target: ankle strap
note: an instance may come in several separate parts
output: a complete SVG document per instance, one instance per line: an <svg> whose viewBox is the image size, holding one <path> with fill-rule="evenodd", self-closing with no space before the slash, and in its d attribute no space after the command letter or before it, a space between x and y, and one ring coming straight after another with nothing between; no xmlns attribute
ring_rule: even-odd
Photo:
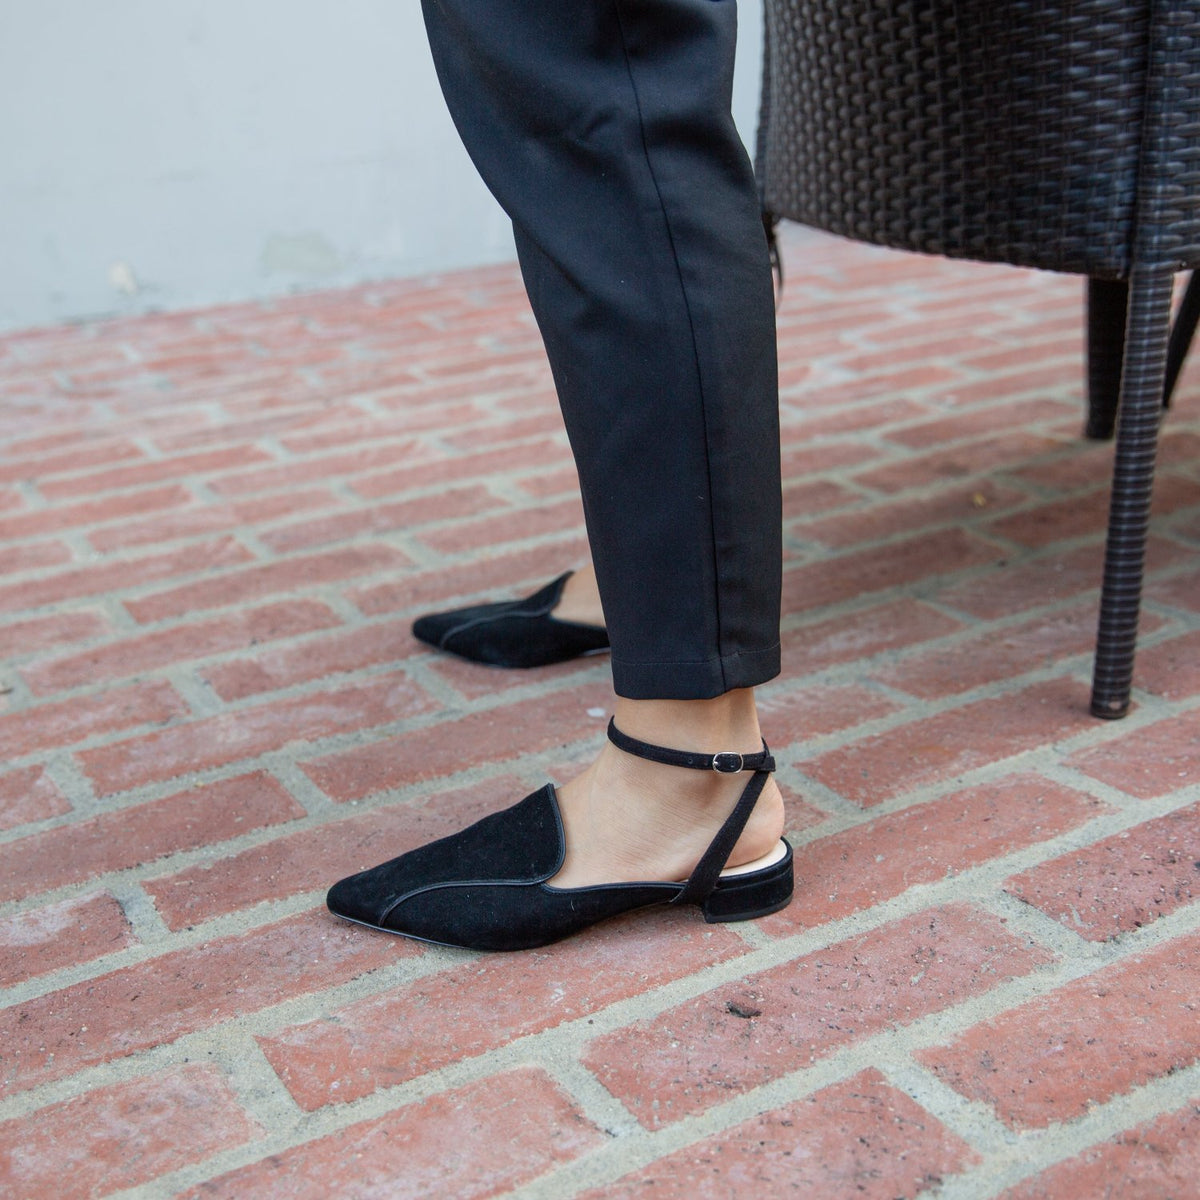
<svg viewBox="0 0 1200 1200"><path fill-rule="evenodd" d="M618 748L634 755L663 764L730 774L746 771L754 772L737 803L678 895L672 900L674 904L699 903L712 892L725 865L775 765L764 741L762 752L748 755L726 752L708 755L670 749L643 742L620 731L615 725L615 720L609 720L608 737Z"/></svg>
<svg viewBox="0 0 1200 1200"><path fill-rule="evenodd" d="M613 717L608 724L608 739L620 749L635 756L666 765L731 774L747 771L775 771L775 763L764 741L762 752L744 755L733 752L721 752L711 755L677 750L647 743L626 734L617 728Z"/></svg>

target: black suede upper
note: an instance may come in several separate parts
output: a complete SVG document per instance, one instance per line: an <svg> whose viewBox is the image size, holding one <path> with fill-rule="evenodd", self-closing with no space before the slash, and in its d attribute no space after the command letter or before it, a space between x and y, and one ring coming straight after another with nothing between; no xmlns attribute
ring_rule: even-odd
<svg viewBox="0 0 1200 1200"><path fill-rule="evenodd" d="M790 849L781 861L757 872L707 881L698 895L685 895L686 884L675 882L638 882L563 889L547 885L561 866L566 849L556 792L550 783L508 809L484 818L466 829L338 882L328 892L327 905L334 914L374 927L438 943L478 950L518 950L549 944L611 916L655 904L690 901L702 904L708 920L741 919L774 911L786 904L792 890L792 859Z"/></svg>
<svg viewBox="0 0 1200 1200"><path fill-rule="evenodd" d="M420 640L475 662L509 668L528 668L566 661L581 655L609 649L608 632L602 627L559 620L551 615L569 576L569 571L526 599L480 605L422 616L414 622L413 633Z"/></svg>
<svg viewBox="0 0 1200 1200"><path fill-rule="evenodd" d="M484 818L465 829L336 883L328 894L329 907L340 915L375 926L384 926L393 907L411 892L440 885L479 881L489 882L532 883L547 880L559 869L565 849L553 786L548 784L514 806Z"/></svg>
<svg viewBox="0 0 1200 1200"><path fill-rule="evenodd" d="M682 883L651 883L560 890L542 885L558 871L564 856L563 833L554 786L548 784L507 810L490 815L466 829L336 883L328 892L327 905L336 914L365 924L432 941L483 950L531 948L557 940L609 916L654 903L669 902L682 892Z"/></svg>

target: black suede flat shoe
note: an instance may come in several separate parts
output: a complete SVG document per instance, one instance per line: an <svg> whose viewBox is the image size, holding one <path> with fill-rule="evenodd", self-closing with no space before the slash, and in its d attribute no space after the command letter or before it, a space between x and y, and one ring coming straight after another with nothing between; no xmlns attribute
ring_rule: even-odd
<svg viewBox="0 0 1200 1200"><path fill-rule="evenodd" d="M793 859L790 845L784 839L764 858L734 869L723 869L775 764L765 745L761 753L704 755L657 747L624 735L610 721L609 738L623 750L658 763L725 773L754 772L733 810L686 882L638 882L563 889L548 884L564 863L565 838L555 790L550 783L509 809L485 818L466 829L334 884L327 896L329 911L350 921L424 941L476 950L520 950L550 944L607 918L652 905L698 904L708 922L742 921L774 912L788 905L793 892Z"/></svg>
<svg viewBox="0 0 1200 1200"><path fill-rule="evenodd" d="M610 649L605 627L560 620L551 615L572 572L568 572L523 600L486 604L422 616L414 622L413 633L421 641L477 663L505 668L529 668L553 664L584 655L599 653Z"/></svg>

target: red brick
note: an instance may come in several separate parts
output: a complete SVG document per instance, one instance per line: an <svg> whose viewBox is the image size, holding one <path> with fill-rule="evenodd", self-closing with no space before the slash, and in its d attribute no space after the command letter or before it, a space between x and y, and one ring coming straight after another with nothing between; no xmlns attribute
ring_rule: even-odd
<svg viewBox="0 0 1200 1200"><path fill-rule="evenodd" d="M0 897L5 900L40 892L148 862L166 854L212 844L256 829L304 817L304 811L274 778L260 772L197 787L162 799L102 813L86 820L51 829L0 845Z"/></svg>
<svg viewBox="0 0 1200 1200"><path fill-rule="evenodd" d="M404 411L416 404L450 404L498 396L514 390L528 391L546 386L543 378L531 379L529 371L524 368L510 371L493 373L484 381L478 378L442 379L435 382L426 379L396 378L394 388L391 381L385 379L370 387L376 393L372 398L374 405L384 411Z"/></svg>
<svg viewBox="0 0 1200 1200"><path fill-rule="evenodd" d="M368 616L398 611L448 607L501 598L511 599L531 592L559 574L569 565L585 560L588 553L586 538L577 536L509 555L473 559L460 565L413 573L399 579L350 591L348 597Z"/></svg>
<svg viewBox="0 0 1200 1200"><path fill-rule="evenodd" d="M109 893L102 893L69 899L0 920L0 987L8 987L23 980L68 966L83 963L134 944L135 940L120 905Z"/></svg>
<svg viewBox="0 0 1200 1200"><path fill-rule="evenodd" d="M924 455L908 455L891 464L858 473L855 477L857 483L889 493L934 484L944 486L947 481L1004 470L1061 447L1061 442L1020 429L1005 434L999 433L988 438L939 449Z"/></svg>
<svg viewBox="0 0 1200 1200"><path fill-rule="evenodd" d="M1200 1173L1200 1096L1183 1109L1162 1116L1121 1133L1039 1173L1035 1177L1001 1193L996 1200L1058 1200L1069 1197L1127 1197L1131 1200L1181 1200L1194 1194Z"/></svg>
<svg viewBox="0 0 1200 1200"><path fill-rule="evenodd" d="M241 443L278 435L333 415L320 402L305 394L283 408L263 408L252 386L241 382L230 396L229 407L223 406L222 419L161 428L154 432L153 443L160 452L171 455L221 444ZM189 402L198 399L195 381L188 386Z"/></svg>
<svg viewBox="0 0 1200 1200"><path fill-rule="evenodd" d="M868 807L922 786L949 781L964 773L1090 728L1084 689L1073 680L1063 679L1037 684L1020 693L981 701L921 719L848 745L800 764L807 773L854 803Z"/></svg>
<svg viewBox="0 0 1200 1200"><path fill-rule="evenodd" d="M151 723L161 723L186 715L188 706L166 682L151 682L110 689L103 693L34 706L0 716L0 761L27 755L43 749L81 742L93 736Z"/></svg>
<svg viewBox="0 0 1200 1200"><path fill-rule="evenodd" d="M1095 607L1089 604L1045 615L1016 626L982 628L979 633L944 649L932 649L911 655L897 664L869 672L872 678L921 698L935 699L1046 668L1067 657L1089 651L1095 643Z"/></svg>
<svg viewBox="0 0 1200 1200"><path fill-rule="evenodd" d="M432 710L434 701L405 675L392 675L371 681L236 710L79 753L79 762L102 795L258 756L285 746L379 726Z"/></svg>
<svg viewBox="0 0 1200 1200"><path fill-rule="evenodd" d="M284 406L271 408L256 402L254 392L242 385L224 408L224 419L217 423L156 434L154 442L165 453L174 453L216 443L253 441L265 437L273 437L282 442L285 435L298 430L321 428L326 422L336 427L345 419L362 416L361 411L351 404L323 403L312 392L305 392L289 397L283 397Z"/></svg>
<svg viewBox="0 0 1200 1200"><path fill-rule="evenodd" d="M1193 541L1200 541L1200 513L1179 517L1173 522L1172 533L1176 536Z"/></svg>
<svg viewBox="0 0 1200 1200"><path fill-rule="evenodd" d="M869 507L791 526L789 532L791 536L814 541L835 548L873 541L934 525L970 523L989 512L1011 508L1027 498L1024 493L981 479L975 486L965 487L957 486L941 489L931 496L905 501L887 500Z"/></svg>
<svg viewBox="0 0 1200 1200"><path fill-rule="evenodd" d="M224 700L235 700L344 672L391 664L409 656L419 648L407 620L375 624L342 630L317 638L310 638L300 643L267 650L253 657L220 664L204 671L204 677Z"/></svg>
<svg viewBox="0 0 1200 1200"><path fill-rule="evenodd" d="M204 863L144 883L169 929L176 930L268 900L275 900L330 886L334 881L461 829L488 814L515 802L529 790L515 777L502 777L464 790L434 793L426 799L382 807L342 820L330 821L221 858L215 850Z"/></svg>
<svg viewBox="0 0 1200 1200"><path fill-rule="evenodd" d="M918 1052L916 1057L961 1094L988 1105L1012 1128L1040 1128L1081 1117L1092 1107L1192 1064L1200 1054L1200 934L1194 933L1070 983L973 1027L948 1045Z"/></svg>
<svg viewBox="0 0 1200 1200"><path fill-rule="evenodd" d="M577 497L555 503L547 503L523 510L513 510L473 521L463 520L418 534L418 540L435 552L448 555L499 548L505 544L556 533L582 530L584 525L582 503Z"/></svg>
<svg viewBox="0 0 1200 1200"><path fill-rule="evenodd" d="M71 561L73 555L69 547L61 541L43 541L32 543L27 543L0 548L0 575L9 575L56 566Z"/></svg>
<svg viewBox="0 0 1200 1200"><path fill-rule="evenodd" d="M817 479L808 479L786 486L783 492L783 512L785 522L833 508L860 501L860 495L829 480Z"/></svg>
<svg viewBox="0 0 1200 1200"><path fill-rule="evenodd" d="M1142 649L1139 653L1136 664L1137 686L1143 690L1169 700L1180 700L1200 694L1200 630ZM1142 632L1148 627L1143 621Z"/></svg>
<svg viewBox="0 0 1200 1200"><path fill-rule="evenodd" d="M109 630L108 620L101 613L81 610L23 620L0 626L0 659L11 660L46 648L58 648L65 644L100 636Z"/></svg>
<svg viewBox="0 0 1200 1200"><path fill-rule="evenodd" d="M847 388L853 387L853 394L857 397L868 397L883 394L890 398L913 390L921 392L945 384L957 387L963 384L965 373L954 364L934 362L924 359L917 363L885 372L859 372L863 377L855 380Z"/></svg>
<svg viewBox="0 0 1200 1200"><path fill-rule="evenodd" d="M43 766L32 766L0 775L0 829L7 829L59 815L70 810L70 804Z"/></svg>
<svg viewBox="0 0 1200 1200"><path fill-rule="evenodd" d="M177 480L186 475L219 472L271 460L266 452L253 445L245 445L187 455L182 455L109 470L45 480L39 484L39 490L50 500L73 496L91 495L100 492L156 483L165 480Z"/></svg>
<svg viewBox="0 0 1200 1200"><path fill-rule="evenodd" d="M101 438L86 445L73 447L57 454L13 459L0 463L0 480L5 482L37 479L43 493L48 477L69 473L81 472L96 466L130 460L145 460L145 454L131 438Z"/></svg>
<svg viewBox="0 0 1200 1200"><path fill-rule="evenodd" d="M253 557L246 548L230 537L135 559L123 559L60 572L37 579L0 587L0 611L14 611L77 598L97 596L105 593L245 562Z"/></svg>
<svg viewBox="0 0 1200 1200"><path fill-rule="evenodd" d="M1057 494L1092 489L1111 480L1113 449L1111 442L1096 442L1080 438L1062 448L1063 454L1034 463L1013 468L1008 474L1015 478L1035 485L1040 490ZM1081 407L1079 416L1082 424L1083 412Z"/></svg>
<svg viewBox="0 0 1200 1200"><path fill-rule="evenodd" d="M455 347L443 356L431 355L423 369L426 375L435 379L466 375L478 377L485 383L494 374L505 374L508 369L515 369L526 373L531 382L539 380L545 375L546 365L542 353L527 346L508 353L497 351L496 347L480 345L474 354Z"/></svg>
<svg viewBox="0 0 1200 1200"><path fill-rule="evenodd" d="M1180 467L1187 471L1193 469L1200 458L1200 432L1193 423L1192 427L1181 426L1168 418L1159 442L1156 462L1165 468Z"/></svg>
<svg viewBox="0 0 1200 1200"><path fill-rule="evenodd" d="M1065 403L1047 395L1024 401L1008 400L1008 394L1049 383L1053 385L1065 380L1074 383L1078 372L1078 358L1034 368L1028 374L989 379L987 395L980 398L1002 401L998 403L975 405L956 405L958 411L909 425L888 433L888 440L916 449L924 447L943 447L947 442L984 437L1017 429L1026 429L1064 414L1076 416L1076 404L1072 396L1069 409ZM952 395L958 401L962 390L956 385Z"/></svg>
<svg viewBox="0 0 1200 1200"><path fill-rule="evenodd" d="M1044 504L988 524L989 532L1028 546L1039 547L1058 541L1089 535L1102 535L1106 529L1109 509L1109 489L1107 485L1083 495L1077 494ZM1153 510L1155 516L1164 517L1181 509L1200 503L1200 483L1183 478L1164 474L1155 484Z"/></svg>
<svg viewBox="0 0 1200 1200"><path fill-rule="evenodd" d="M88 542L102 553L186 538L238 530L241 526L283 515L290 517L315 508L334 506L337 502L329 491L310 490L304 492L298 491L286 497L269 497L277 502L274 513L267 505L262 505L263 512L257 514L250 503L221 505L199 503L154 517L146 516L93 530L88 535Z"/></svg>
<svg viewBox="0 0 1200 1200"><path fill-rule="evenodd" d="M780 750L794 743L802 743L809 738L834 732L886 715L899 707L889 699L859 686L812 685L799 692L787 688L762 692L757 701L764 737L773 748Z"/></svg>
<svg viewBox="0 0 1200 1200"><path fill-rule="evenodd" d="M228 474L210 482L210 487L215 494L222 496L238 496L252 493L310 485L314 479L328 480L337 477L359 474L370 469L405 463L404 470L429 461L432 451L425 443L414 437L404 441L389 443L306 459Z"/></svg>
<svg viewBox="0 0 1200 1200"><path fill-rule="evenodd" d="M385 418L367 417L358 409L348 408L336 422L318 428L281 437L279 441L290 454L310 455L357 443L372 443L421 430L457 429L485 416L485 411L473 402L455 405L440 405L423 408L413 406L395 411Z"/></svg>
<svg viewBox="0 0 1200 1200"><path fill-rule="evenodd" d="M417 942L364 931L314 910L243 934L177 950L0 1010L0 1035L7 1044L0 1095L11 1095L72 1074L246 1015L295 997L335 986L408 955L420 953Z"/></svg>
<svg viewBox="0 0 1200 1200"><path fill-rule="evenodd" d="M0 520L0 539L16 538L81 527L133 515L140 515L186 505L192 500L191 493L181 485L174 484L155 489L145 489L135 492L105 496L100 499L24 512Z"/></svg>
<svg viewBox="0 0 1200 1200"><path fill-rule="evenodd" d="M985 620L1001 619L1029 609L1100 589L1104 547L1098 542L1072 550L1049 553L1032 560L1023 555L1010 558L997 554L994 568L962 583L953 583L938 592L937 601ZM1187 560L1189 556L1183 547L1152 536L1147 543L1147 572Z"/></svg>
<svg viewBox="0 0 1200 1200"><path fill-rule="evenodd" d="M210 1197L277 1197L281 1200L327 1200L332 1196L387 1197L391 1200L428 1200L431 1196L473 1200L502 1195L593 1149L603 1141L603 1136L546 1074L529 1066L451 1090L280 1153L210 1181L185 1193L181 1200L199 1200Z"/></svg>
<svg viewBox="0 0 1200 1200"><path fill-rule="evenodd" d="M745 943L730 931L705 925L691 914L677 911L619 919L562 944L514 956L489 956L333 1012L327 1017L258 1041L300 1108L311 1111L329 1103L344 1103L494 1049L515 1040L587 1016L610 1005L746 952ZM390 1030L385 1044L379 1038L380 1029Z"/></svg>
<svg viewBox="0 0 1200 1200"><path fill-rule="evenodd" d="M238 523L254 524L291 518L306 512L339 507L342 502L337 493L327 486L312 486L305 488L293 489L285 493L254 496L232 502L227 509L236 519Z"/></svg>
<svg viewBox="0 0 1200 1200"><path fill-rule="evenodd" d="M1200 780L1200 709L1132 731L1088 750L1078 752L1067 760L1068 765L1141 799L1150 799L1194 785Z"/></svg>
<svg viewBox="0 0 1200 1200"><path fill-rule="evenodd" d="M307 512L338 507L341 502L328 488L297 488L288 493L253 497L229 504L211 504L198 502L187 508L104 526L89 533L88 540L98 550L104 552L207 534L237 530L242 526L298 516Z"/></svg>
<svg viewBox="0 0 1200 1200"><path fill-rule="evenodd" d="M972 354L996 351L999 343L995 337L974 335L969 328L951 329L939 319L936 323L928 323L917 329L908 328L909 336L903 340L894 340L884 348L850 353L840 358L839 365L846 369L861 373L890 372L895 366L910 362L923 362L938 359L957 365L969 359ZM879 323L877 319L869 333L869 341L874 342ZM927 407L921 415L930 416ZM1028 356L1028 349L1022 348Z"/></svg>
<svg viewBox="0 0 1200 1200"><path fill-rule="evenodd" d="M610 686L597 684L515 703L413 731L360 748L340 752L301 764L301 769L337 802L356 800L375 792L450 775L476 766L507 761L585 737L596 736L598 746L605 727L605 719L589 715L588 709L611 710L613 696Z"/></svg>
<svg viewBox="0 0 1200 1200"><path fill-rule="evenodd" d="M126 602L126 607L137 621L148 622L178 616L199 610L226 607L321 584L342 581L366 574L401 569L410 563L405 555L392 547L379 544L362 544L320 554L286 559L231 572Z"/></svg>
<svg viewBox="0 0 1200 1200"><path fill-rule="evenodd" d="M783 612L789 613L801 612L897 587L934 580L973 567L995 562L1001 554L997 549L965 531L949 529L935 537L925 535L807 563L785 571L783 579Z"/></svg>
<svg viewBox="0 0 1200 1200"><path fill-rule="evenodd" d="M1068 384L1078 380L1078 365L1085 350L1082 323L1072 314L1068 320L1038 322L1018 344L970 355L965 361L973 369L989 373L999 373L1013 367L1029 367L1034 363L1047 363L1045 370L1052 370L1051 363L1062 373L1061 379ZM1031 421L1037 417L1035 412L1030 414Z"/></svg>
<svg viewBox="0 0 1200 1200"><path fill-rule="evenodd" d="M247 1116L219 1072L208 1067L192 1066L95 1090L0 1125L0 1175L13 1190L8 1195L30 1197L53 1196L58 1200L86 1200L143 1184L230 1147L246 1143L262 1133L259 1125Z"/></svg>
<svg viewBox="0 0 1200 1200"><path fill-rule="evenodd" d="M577 471L573 465L565 463L556 467L549 467L545 470L513 481L513 485L521 491L534 498L542 498L567 494L578 495L580 490Z"/></svg>
<svg viewBox="0 0 1200 1200"><path fill-rule="evenodd" d="M852 380L848 389L844 379L829 363L819 364L807 359L802 343L792 343L779 366L779 380L781 432L785 440L797 437L793 415L796 409L814 414L827 412L832 396L842 401L841 407L849 409L862 404L858 391L861 382L857 377ZM847 432L836 427L830 433Z"/></svg>
<svg viewBox="0 0 1200 1200"><path fill-rule="evenodd" d="M585 1052L584 1062L647 1129L657 1129L824 1058L839 1048L943 1010L1049 961L1048 953L1022 945L991 915L960 906L927 910L716 989L649 1019L594 1040Z"/></svg>
<svg viewBox="0 0 1200 1200"><path fill-rule="evenodd" d="M447 521L497 509L505 503L481 486L444 489L433 495L387 504L377 504L298 522L260 534L261 540L278 553L282 553L350 539L361 535L402 529L408 530L431 521Z"/></svg>
<svg viewBox="0 0 1200 1200"><path fill-rule="evenodd" d="M848 1079L686 1147L608 1185L583 1192L578 1200L602 1200L607 1197L634 1200L729 1200L733 1197L801 1195L827 1198L854 1197L863 1200L893 1200L937 1190L944 1179L978 1163L979 1158L967 1145L903 1093L888 1085L881 1073L870 1068Z"/></svg>
<svg viewBox="0 0 1200 1200"><path fill-rule="evenodd" d="M478 425L462 432L445 434L442 439L446 444L464 452L536 436L562 433L564 428L561 413L551 396L544 410L521 417L506 416L501 420ZM447 424L446 429L454 429L452 425Z"/></svg>
<svg viewBox="0 0 1200 1200"><path fill-rule="evenodd" d="M430 652L423 645L420 650L426 655L424 668L443 680L466 700L494 699L507 692L528 687L532 683L543 685L552 685L571 676L594 673L598 665L608 661L604 654L582 656L572 660L543 667L517 670L488 669L449 654Z"/></svg>
<svg viewBox="0 0 1200 1200"><path fill-rule="evenodd" d="M803 477L854 466L876 459L879 453L850 439L826 440L815 444L808 438L797 433L796 444L782 446L781 463L783 484L786 488Z"/></svg>
<svg viewBox="0 0 1200 1200"><path fill-rule="evenodd" d="M477 480L526 468L539 470L569 462L570 452L564 439L547 439L409 465L389 471L357 475L349 483L359 495L367 499L373 499L426 487Z"/></svg>
<svg viewBox="0 0 1200 1200"><path fill-rule="evenodd" d="M1102 941L1150 923L1191 902L1200 890L1200 805L1193 805L1134 827L1082 849L1056 858L1007 880L1005 890L1050 915L1088 940Z"/></svg>
<svg viewBox="0 0 1200 1200"><path fill-rule="evenodd" d="M961 623L921 603L908 599L900 599L863 610L794 628L785 632L782 639L783 678L793 680L842 662L869 658L875 655L952 634L963 628Z"/></svg>
<svg viewBox="0 0 1200 1200"><path fill-rule="evenodd" d="M1083 824L1107 809L1090 797L1034 775L1021 773L884 816L798 847L795 863L799 900L784 911L762 921L763 929L780 936L825 924L891 899L918 885L936 883L995 858L1048 839Z"/></svg>
<svg viewBox="0 0 1200 1200"><path fill-rule="evenodd" d="M1182 609L1200 612L1200 570L1195 570L1167 579L1152 579L1147 582L1144 593L1145 599Z"/></svg>
<svg viewBox="0 0 1200 1200"><path fill-rule="evenodd" d="M38 661L21 669L22 676L36 694L42 695L86 684L126 678L165 666L328 627L339 623L339 619L327 606L316 601L298 599L230 613L218 618L113 641L86 651Z"/></svg>

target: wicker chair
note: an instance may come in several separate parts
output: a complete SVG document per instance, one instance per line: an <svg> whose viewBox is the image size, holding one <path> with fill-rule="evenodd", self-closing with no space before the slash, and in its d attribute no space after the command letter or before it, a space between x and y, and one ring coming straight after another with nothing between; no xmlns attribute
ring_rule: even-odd
<svg viewBox="0 0 1200 1200"><path fill-rule="evenodd" d="M1118 286L1129 301L1123 343L1108 356L1108 378L1121 369L1118 428L1092 695L1092 713L1112 719L1128 711L1175 271L1200 265L1200 2L1188 0L766 0L766 51L757 163L768 227L782 217L864 241L909 250L1075 273Z"/></svg>

